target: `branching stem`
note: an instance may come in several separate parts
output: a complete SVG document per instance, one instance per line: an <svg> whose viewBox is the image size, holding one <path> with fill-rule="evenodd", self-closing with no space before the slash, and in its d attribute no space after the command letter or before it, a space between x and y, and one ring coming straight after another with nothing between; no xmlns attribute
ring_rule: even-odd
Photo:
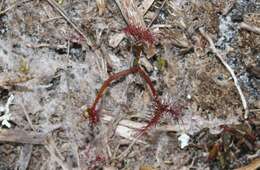
<svg viewBox="0 0 260 170"><path fill-rule="evenodd" d="M154 98L157 99L158 99L158 94L154 87L152 82L148 75L144 72L140 66L135 66L123 71L121 71L112 75L106 80L104 82L97 94L93 104L92 105L84 114L87 118L87 114L90 118L92 123L96 123L99 121L99 117L96 108L98 103L101 99L104 94L105 90L110 86L111 82L112 82L121 78L124 77L128 76L130 74L134 74L139 73L140 75L145 81L148 85Z"/></svg>

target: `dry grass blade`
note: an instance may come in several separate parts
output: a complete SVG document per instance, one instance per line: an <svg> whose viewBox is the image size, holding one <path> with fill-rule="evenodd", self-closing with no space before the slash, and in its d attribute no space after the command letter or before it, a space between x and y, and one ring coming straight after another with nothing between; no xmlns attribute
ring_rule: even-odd
<svg viewBox="0 0 260 170"><path fill-rule="evenodd" d="M77 25L68 18L64 11L59 5L56 1L52 0L47 0L48 3L59 12L70 25L85 39L88 46L92 49L94 49L95 54L100 60L104 60L102 58L102 52L100 50L96 49L95 50L96 46L95 43L91 40L79 29ZM98 70L102 70L104 68L104 64L102 64L102 65L98 63L97 66L98 66ZM102 78L105 76L103 75L105 74L101 73Z"/></svg>
<svg viewBox="0 0 260 170"><path fill-rule="evenodd" d="M240 86L237 78L233 70L224 59L221 53L218 49L216 49L215 45L211 37L201 28L199 30L201 34L202 34L204 38L206 38L210 45L210 48L214 54L218 57L222 64L224 65L231 75L237 89L240 96L245 113L244 114L244 118L247 119L249 114L247 102L245 97Z"/></svg>
<svg viewBox="0 0 260 170"><path fill-rule="evenodd" d="M138 8L142 15L143 17L152 5L154 2L154 0L144 0L140 6L138 7L140 8Z"/></svg>
<svg viewBox="0 0 260 170"><path fill-rule="evenodd" d="M11 142L18 143L35 144L44 144L47 135L46 134L33 132L29 132L22 130L0 130L0 142Z"/></svg>
<svg viewBox="0 0 260 170"><path fill-rule="evenodd" d="M11 6L6 8L6 9L0 11L0 15L3 15L4 14L10 10L16 7L17 4L16 3L12 5Z"/></svg>
<svg viewBox="0 0 260 170"><path fill-rule="evenodd" d="M260 158L258 158L254 160L248 165L237 169L235 170L256 170L260 168Z"/></svg>
<svg viewBox="0 0 260 170"><path fill-rule="evenodd" d="M25 75L19 74L0 74L0 86L4 87L8 87L18 85L16 84L24 83L28 81L34 79L32 78L34 77Z"/></svg>
<svg viewBox="0 0 260 170"><path fill-rule="evenodd" d="M16 7L16 6L26 2L27 2L32 0L26 0L22 1L18 2L20 1L14 3L14 4L10 6L3 10L2 9L3 4L4 0L2 0L1 5L0 11L0 15L2 15L6 13Z"/></svg>
<svg viewBox="0 0 260 170"><path fill-rule="evenodd" d="M136 4L134 0L125 0L123 1L119 0L115 0L115 1L120 9L121 12L125 20L128 24L133 24L131 25L139 26L145 28L145 24L143 19L143 15L141 15L141 13L138 9Z"/></svg>
<svg viewBox="0 0 260 170"><path fill-rule="evenodd" d="M243 22L241 23L240 24L240 29L242 29L253 32L257 34L260 34L260 28L253 25L248 24L244 22Z"/></svg>
<svg viewBox="0 0 260 170"><path fill-rule="evenodd" d="M98 7L99 15L101 15L105 12L106 4L106 0L96 0L97 6Z"/></svg>
<svg viewBox="0 0 260 170"><path fill-rule="evenodd" d="M164 0L157 12L153 19L151 21L148 26L148 28L152 26L152 25L159 15L161 11L165 5L167 1L168 0Z"/></svg>
<svg viewBox="0 0 260 170"><path fill-rule="evenodd" d="M33 145L29 144L26 144L22 147L19 159L16 164L16 166L15 170L26 170L28 166L31 156L33 148Z"/></svg>
<svg viewBox="0 0 260 170"><path fill-rule="evenodd" d="M136 131L137 131L143 127L145 126L145 124L136 122L129 120L122 120L120 118L116 124L118 126L114 127L116 135L120 136L129 140L136 140L136 138L134 136L136 135ZM107 123L111 122L114 118L111 116L107 115L103 115L101 119ZM138 143L146 144L144 143L147 143L141 140L137 140ZM110 129L112 129L111 127Z"/></svg>
<svg viewBox="0 0 260 170"><path fill-rule="evenodd" d="M134 145L143 134L142 132L140 133L139 134L132 142L125 151L120 154L117 158L118 160L122 161L130 152L130 151Z"/></svg>
<svg viewBox="0 0 260 170"><path fill-rule="evenodd" d="M60 13L60 15L62 15L67 22L86 40L86 42L90 47L93 47L93 44L91 40L78 28L74 22L69 19L63 10L56 1L52 0L47 0L48 3Z"/></svg>
<svg viewBox="0 0 260 170"><path fill-rule="evenodd" d="M57 149L53 140L51 138L49 141L49 145L45 145L46 150L47 149L51 156L52 160L53 160L59 164L62 168L64 170L68 170L70 169L67 164L63 161L59 152L57 152Z"/></svg>
<svg viewBox="0 0 260 170"><path fill-rule="evenodd" d="M0 11L2 11L4 3L4 0L1 0L0 7Z"/></svg>

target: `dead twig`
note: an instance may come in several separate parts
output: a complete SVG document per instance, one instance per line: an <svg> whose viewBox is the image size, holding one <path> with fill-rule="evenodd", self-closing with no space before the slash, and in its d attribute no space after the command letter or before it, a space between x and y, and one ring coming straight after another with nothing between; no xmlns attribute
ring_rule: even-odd
<svg viewBox="0 0 260 170"><path fill-rule="evenodd" d="M0 74L0 86L5 87L12 87L18 84L27 82L28 81L33 79L33 77L31 76L20 74L8 74L4 73L6 74Z"/></svg>
<svg viewBox="0 0 260 170"><path fill-rule="evenodd" d="M96 0L97 8L98 6L99 15L101 15L105 12L106 6L106 0Z"/></svg>
<svg viewBox="0 0 260 170"><path fill-rule="evenodd" d="M42 138L42 142L38 144L47 144L45 146L46 149L50 154L53 160L57 162L64 170L68 170L71 168L68 168L67 164L62 160L62 156L61 154L55 145L55 144L51 137L49 139L47 143L46 142L47 135L45 135L45 137L43 140ZM36 129L33 127L32 122L30 118L27 113L25 108L23 104L22 107L24 111L25 114L27 114L26 118L29 123L30 126L33 130L35 134ZM44 134L47 134L52 131L57 129L61 127L61 126L59 123L58 125L54 125L54 126L49 128ZM32 136L37 139L34 140L40 139L37 137ZM21 134L22 136L26 136L22 133ZM30 140L28 141L32 140L30 138L26 140ZM20 156L26 157L22 155L22 152ZM0 130L0 135L1 135L1 131ZM0 142L1 140L1 136L0 137ZM18 165L20 165L19 163L18 161ZM24 162L22 165L24 166ZM24 142L22 143L27 143L25 142ZM35 143L33 143L31 144L35 144ZM26 146L27 145L23 146L26 147ZM29 162L30 158L28 161ZM18 134L20 134L19 132ZM57 152L57 156L56 154ZM39 143L36 143L37 144Z"/></svg>
<svg viewBox="0 0 260 170"><path fill-rule="evenodd" d="M4 3L4 0L1 0L0 9L0 11L2 11Z"/></svg>
<svg viewBox="0 0 260 170"><path fill-rule="evenodd" d="M3 0L1 4L0 15L2 15L6 13L17 6L17 5L28 2L28 1L32 1L30 0L23 0L25 1L16 2L8 7L2 11L3 2Z"/></svg>
<svg viewBox="0 0 260 170"><path fill-rule="evenodd" d="M2 0L0 15L6 14L5 13L14 8L17 6L17 2L13 4L6 8L7 9L2 10L2 6L3 2Z"/></svg>
<svg viewBox="0 0 260 170"><path fill-rule="evenodd" d="M41 24L46 24L44 23L50 22L64 18L61 16L57 16L59 17L55 17L47 19L42 21Z"/></svg>
<svg viewBox="0 0 260 170"><path fill-rule="evenodd" d="M31 144L24 144L21 150L19 159L16 163L16 165L15 170L26 170L30 161L32 153L33 147L33 145ZM22 102L21 106L28 122L33 131L36 132L36 131L28 114L23 103ZM22 100L24 100L23 97Z"/></svg>
<svg viewBox="0 0 260 170"><path fill-rule="evenodd" d="M229 12L234 8L236 1L231 1L223 10L223 14L224 16L228 15Z"/></svg>
<svg viewBox="0 0 260 170"><path fill-rule="evenodd" d="M248 111L253 112L260 112L260 109L251 109Z"/></svg>
<svg viewBox="0 0 260 170"><path fill-rule="evenodd" d="M245 113L244 114L244 118L247 119L249 114L247 102L240 86L237 78L233 70L224 59L223 54L217 49L216 48L214 43L212 39L203 29L204 28L200 28L199 30L203 37L209 42L211 51L216 55L223 65L224 65L231 75L235 85L237 89L240 96Z"/></svg>
<svg viewBox="0 0 260 170"><path fill-rule="evenodd" d="M137 7L137 5L135 1L133 0L126 0L122 1L120 0L115 0L115 1L121 12L125 20L128 24L128 25L132 25L139 26L145 28L145 23L143 19L143 15L141 15L141 13Z"/></svg>
<svg viewBox="0 0 260 170"><path fill-rule="evenodd" d="M57 45L53 44L42 43L40 44L27 44L25 45L29 48L37 49L38 48L43 48L58 49L67 49L68 45L66 44L62 45L58 44Z"/></svg>
<svg viewBox="0 0 260 170"><path fill-rule="evenodd" d="M48 145L45 145L45 147L50 154L52 160L58 163L59 165L60 166L61 166L63 170L68 170L70 169L68 165L66 163L62 157L63 157L59 151L58 150L53 140L51 139L49 139Z"/></svg>
<svg viewBox="0 0 260 170"><path fill-rule="evenodd" d="M125 151L120 154L117 158L120 162L121 161L130 153L130 151L135 143L136 143L143 134L145 132L143 132L139 133L139 134L132 142Z"/></svg>
<svg viewBox="0 0 260 170"><path fill-rule="evenodd" d="M118 135L129 140L135 140L135 138L133 137L136 133L136 132L146 125L145 123L141 123L129 120L123 119L118 122L118 125L115 132ZM179 132L183 130L184 129L188 129L190 125L186 124L181 125L183 126L177 125L168 125L160 126L156 127L156 131L163 132ZM114 117L105 114L102 116L102 120L105 122L110 122L113 118ZM146 144L144 141L140 140L136 141L139 143Z"/></svg>
<svg viewBox="0 0 260 170"><path fill-rule="evenodd" d="M93 46L93 44L91 40L81 31L73 21L70 20L72 19L69 19L64 11L56 1L52 0L47 0L48 3L60 13L60 15L62 15L67 22L86 40L86 42L88 45L89 46L92 48Z"/></svg>
<svg viewBox="0 0 260 170"><path fill-rule="evenodd" d="M37 131L36 130L33 125L29 115L28 114L28 113L24 105L24 103L23 104L22 102L21 106L25 116L29 124L33 131ZM24 102L24 98L22 96L22 101Z"/></svg>
<svg viewBox="0 0 260 170"><path fill-rule="evenodd" d="M32 153L32 151L33 145L29 144L26 144L22 147L19 159L16 163L16 165L15 170L26 170L28 166Z"/></svg>
<svg viewBox="0 0 260 170"><path fill-rule="evenodd" d="M253 25L248 24L244 22L242 22L242 24L241 22L239 26L240 28L241 29L242 29L253 32L257 34L260 34L260 28Z"/></svg>
<svg viewBox="0 0 260 170"><path fill-rule="evenodd" d="M142 15L143 17L152 5L154 2L154 0L144 0L140 6L138 8Z"/></svg>
<svg viewBox="0 0 260 170"><path fill-rule="evenodd" d="M46 0L52 7L56 9L73 28L86 40L86 44L92 49L93 49L96 56L103 62L102 53L99 49L98 50L96 44L89 39L78 27L74 22L69 19L64 11L56 1L52 0ZM105 65L104 63L100 64L98 61L97 64L98 69L100 72L101 77L104 78L104 71L106 74Z"/></svg>
<svg viewBox="0 0 260 170"><path fill-rule="evenodd" d="M255 170L259 168L260 168L260 158L256 158L258 159L253 160L250 164L240 168L236 169L237 170Z"/></svg>
<svg viewBox="0 0 260 170"><path fill-rule="evenodd" d="M162 9L165 5L167 1L168 0L164 0L157 12L154 17L151 21L147 27L150 28L159 15Z"/></svg>
<svg viewBox="0 0 260 170"><path fill-rule="evenodd" d="M64 170L68 170L72 168L69 168L67 164L63 161L64 159L62 155L56 146L54 141L53 141L52 137L50 137L46 140L45 138L44 141L46 142L42 143L46 145L45 146L46 150L50 153L52 160L56 161L62 168ZM49 127L49 128L45 133L45 134L49 134L48 133L61 127L61 125L59 124L55 125L53 127ZM29 123L29 124L33 130L34 132L35 130L35 129L32 125L32 123ZM26 121L31 122L30 118L28 116Z"/></svg>
<svg viewBox="0 0 260 170"><path fill-rule="evenodd" d="M10 130L0 130L0 143L5 142L23 143L28 144L44 144L47 135L48 134L44 133L28 132L23 130L14 130L8 129Z"/></svg>

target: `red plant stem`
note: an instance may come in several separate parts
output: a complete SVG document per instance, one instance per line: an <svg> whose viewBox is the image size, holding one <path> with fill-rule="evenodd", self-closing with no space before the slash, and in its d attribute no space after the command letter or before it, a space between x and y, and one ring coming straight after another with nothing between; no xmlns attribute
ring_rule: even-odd
<svg viewBox="0 0 260 170"><path fill-rule="evenodd" d="M154 115L145 126L141 128L139 133L136 134L138 135L144 133L148 128L157 124L160 119L162 115L162 112L158 111L157 110L154 114Z"/></svg>
<svg viewBox="0 0 260 170"><path fill-rule="evenodd" d="M126 70L116 73L112 75L106 80L105 81L102 86L98 92L98 94L97 94L94 102L91 108L91 110L96 108L96 106L98 103L98 102L103 95L103 94L105 91L109 86L112 81L119 79L122 77L124 77L130 74L133 74L139 71L139 67L137 66L133 67L132 67Z"/></svg>
<svg viewBox="0 0 260 170"><path fill-rule="evenodd" d="M97 123L96 122L98 118L96 110L96 107L99 101L103 95L105 91L109 86L112 81L119 79L123 77L125 77L130 74L132 74L139 73L141 77L145 80L151 90L152 94L155 99L158 99L158 95L156 90L155 89L151 80L147 74L142 70L140 66L135 66L126 70L116 73L112 75L106 80L105 81L98 92L98 94L97 94L94 102L89 110L89 114L90 118L91 119L93 123Z"/></svg>
<svg viewBox="0 0 260 170"><path fill-rule="evenodd" d="M158 97L157 91L156 91L152 82L148 75L139 67L139 71L138 69L140 76L141 74L141 76L146 82L151 90L152 94L155 99L159 98Z"/></svg>

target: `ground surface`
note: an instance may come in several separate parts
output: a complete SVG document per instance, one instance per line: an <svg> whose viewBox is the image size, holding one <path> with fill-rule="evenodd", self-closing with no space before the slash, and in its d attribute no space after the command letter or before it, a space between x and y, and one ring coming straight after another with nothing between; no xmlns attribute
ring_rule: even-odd
<svg viewBox="0 0 260 170"><path fill-rule="evenodd" d="M260 88L260 2L256 0L239 0L235 1L215 0L208 1L200 0L132 1L139 7L145 2L145 8L149 2L154 2L141 17L146 25L150 24L149 30L156 40L151 51L147 43L140 42L121 31L128 26L119 5L113 0L102 1L86 0L64 0L57 3L68 19L76 24L76 29L58 11L49 0L2 0L0 18L0 99L1 103L0 158L0 169L112 169L141 170L160 169L164 170L175 169L233 169L248 165L252 168L259 166ZM138 49L137 44L142 44L141 60L140 64L150 77L161 98L181 108L181 115L177 121L166 115L162 117L156 127L152 127L135 142L134 132L146 124L153 115L153 104L151 94L143 80L137 75L130 75L112 83L98 107L101 121L94 126L82 113L91 105L99 88L109 76L132 66ZM235 73L248 105L249 117L246 121L244 115L245 111L239 94L227 69L210 49L209 41L198 31L202 29L209 35L225 60ZM189 145L181 150L178 138L182 133L190 136ZM241 26L241 22L258 28L258 32ZM93 44L88 43L77 30L77 27ZM106 3L104 10L97 2ZM4 108L9 99L12 103Z"/></svg>

